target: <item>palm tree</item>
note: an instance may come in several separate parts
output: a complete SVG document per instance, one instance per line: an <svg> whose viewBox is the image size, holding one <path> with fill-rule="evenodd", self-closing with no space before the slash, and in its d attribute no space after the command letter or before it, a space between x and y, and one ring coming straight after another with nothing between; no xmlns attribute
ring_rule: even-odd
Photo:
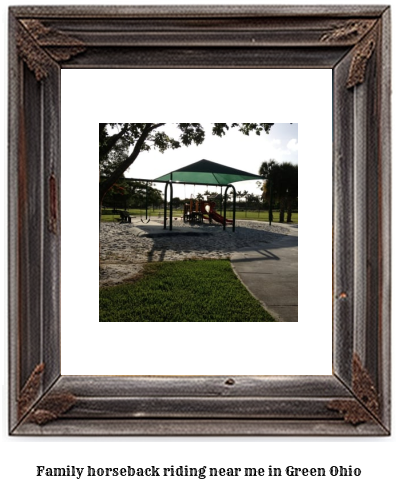
<svg viewBox="0 0 399 491"><path fill-rule="evenodd" d="M265 203L269 201L269 222L273 221L272 209L273 197L279 197L280 178L279 165L277 161L273 159L271 159L262 163L258 173L265 179L262 186L262 199Z"/></svg>
<svg viewBox="0 0 399 491"><path fill-rule="evenodd" d="M287 186L287 196L286 194L287 202L287 223L292 223L292 205L298 196L298 167L299 166L287 163L282 165L286 166L284 171L286 176Z"/></svg>
<svg viewBox="0 0 399 491"><path fill-rule="evenodd" d="M263 162L259 170L259 174L266 180L263 186L262 200L267 201L268 199L271 208L272 198L278 198L280 205L280 213L279 222L283 224L285 215L285 209L287 205L288 211L287 222L291 222L292 204L293 200L298 196L298 166L288 162L280 164L271 159L267 162Z"/></svg>
<svg viewBox="0 0 399 491"><path fill-rule="evenodd" d="M207 201L209 201L209 197L212 193L207 189L203 194Z"/></svg>
<svg viewBox="0 0 399 491"><path fill-rule="evenodd" d="M237 191L236 195L238 199L238 202L240 205L241 199L243 195L242 191Z"/></svg>
<svg viewBox="0 0 399 491"><path fill-rule="evenodd" d="M245 198L245 217L247 217L248 203L248 194L249 194L247 190L244 190L242 193L242 197Z"/></svg>

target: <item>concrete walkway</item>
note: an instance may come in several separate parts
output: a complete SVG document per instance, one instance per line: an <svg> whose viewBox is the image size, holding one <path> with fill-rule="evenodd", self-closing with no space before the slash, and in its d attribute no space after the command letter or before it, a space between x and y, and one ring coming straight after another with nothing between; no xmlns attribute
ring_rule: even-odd
<svg viewBox="0 0 399 491"><path fill-rule="evenodd" d="M260 249L255 241L254 246L237 249L229 254L233 268L245 286L265 307L275 318L279 322L298 322L298 225L274 223L273 225L286 228L289 234L273 242L266 243ZM135 236L153 238L180 236L199 236L213 236L215 230L211 227L182 227L177 220L171 232L168 228L163 230L163 221L150 220L151 222L143 224L139 218L135 218L129 226L131 233ZM219 239L232 236L230 228L226 233L218 234Z"/></svg>
<svg viewBox="0 0 399 491"><path fill-rule="evenodd" d="M265 308L280 322L298 322L298 225L283 225L290 228L290 234L276 242L268 243L266 247L261 249L256 249L249 247L233 253L231 257L231 262L237 274L251 293L264 304Z"/></svg>

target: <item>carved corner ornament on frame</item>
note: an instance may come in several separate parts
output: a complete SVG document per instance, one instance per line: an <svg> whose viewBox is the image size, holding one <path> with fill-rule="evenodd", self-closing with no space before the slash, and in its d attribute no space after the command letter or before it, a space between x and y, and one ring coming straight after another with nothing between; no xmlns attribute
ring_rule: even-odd
<svg viewBox="0 0 399 491"><path fill-rule="evenodd" d="M10 342L9 429L11 435L390 435L390 132L390 10L389 6L192 6L10 7L9 16L9 338ZM333 364L331 376L264 376L156 377L130 376L119 377L63 376L60 372L60 214L59 189L61 172L60 149L60 70L87 68L178 68L257 69L268 68L331 68L333 76L333 193L334 197L333 238Z"/></svg>

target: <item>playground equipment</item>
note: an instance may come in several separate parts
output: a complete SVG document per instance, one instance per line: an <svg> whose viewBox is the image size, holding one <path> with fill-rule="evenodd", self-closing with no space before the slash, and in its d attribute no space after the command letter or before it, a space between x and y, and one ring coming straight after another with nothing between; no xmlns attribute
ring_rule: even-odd
<svg viewBox="0 0 399 491"><path fill-rule="evenodd" d="M184 203L183 218L184 222L192 222L203 223L203 213L200 208L200 204L201 200L195 199L193 195L191 195L189 202Z"/></svg>
<svg viewBox="0 0 399 491"><path fill-rule="evenodd" d="M164 175L152 180L129 178L122 178L127 181L136 181L160 183L165 183L164 202L164 230L167 226L168 202L168 192L170 193L169 206L169 229L172 230L173 216L173 184L184 184L210 186L216 186L222 189L225 185L224 198L224 208L223 217L215 211L215 206L210 202L206 202L210 207L201 212L201 205L198 203L199 208L194 211L194 202L190 202L187 207L185 206L185 218L190 219L203 220L204 216L211 221L211 219L223 224L224 230L227 223L232 223L232 231L235 232L235 222L236 192L232 183L242 181L259 179L260 176L203 159L199 161L179 169L170 172ZM227 203L227 192L231 187L233 198L233 215L232 220L226 219ZM146 220L147 218L147 209L146 211Z"/></svg>
<svg viewBox="0 0 399 491"><path fill-rule="evenodd" d="M233 223L233 220L225 218L218 213L216 211L216 203L212 201L200 201L201 210L203 214L204 218L209 220L209 223L212 223L212 220L222 224L229 223Z"/></svg>
<svg viewBox="0 0 399 491"><path fill-rule="evenodd" d="M184 204L184 211L183 215L184 221L202 223L204 219L207 219L211 224L213 220L224 225L227 223L233 223L233 220L225 218L216 212L216 203L212 201L206 201L199 199L195 199L192 195L189 201Z"/></svg>

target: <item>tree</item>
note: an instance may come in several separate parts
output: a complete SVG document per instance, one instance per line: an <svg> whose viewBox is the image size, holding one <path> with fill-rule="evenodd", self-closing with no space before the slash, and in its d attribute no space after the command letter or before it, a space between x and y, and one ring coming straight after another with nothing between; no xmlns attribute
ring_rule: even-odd
<svg viewBox="0 0 399 491"><path fill-rule="evenodd" d="M248 193L247 196L247 200L248 204L259 208L260 201L258 196L253 193Z"/></svg>
<svg viewBox="0 0 399 491"><path fill-rule="evenodd" d="M286 194L287 216L287 223L292 223L292 205L294 201L298 196L298 166L290 163L283 163L282 166L286 188Z"/></svg>
<svg viewBox="0 0 399 491"><path fill-rule="evenodd" d="M109 177L117 168L120 162L127 159L129 154L129 147L128 143L122 140L118 140L113 146L108 153L106 157L102 158L100 156L100 175L103 177Z"/></svg>
<svg viewBox="0 0 399 491"><path fill-rule="evenodd" d="M206 200L209 200L209 195L210 197L211 193L208 189L204 192L204 198L205 196Z"/></svg>
<svg viewBox="0 0 399 491"><path fill-rule="evenodd" d="M179 197L173 197L172 202L172 203L175 208L179 208L181 204L181 201Z"/></svg>
<svg viewBox="0 0 399 491"><path fill-rule="evenodd" d="M101 221L101 205L105 195L135 161L142 151L148 151L155 148L162 153L168 149L175 149L193 144L199 145L204 141L205 133L201 123L175 123L180 132L179 139L172 138L160 129L167 123L99 123L99 153L100 169L107 169L106 178L100 181L99 187L100 219ZM273 123L213 123L212 134L222 137L230 128L237 127L240 132L247 136L254 131L258 136L264 132L268 134Z"/></svg>
<svg viewBox="0 0 399 491"><path fill-rule="evenodd" d="M263 187L262 198L265 202L269 200L269 204L273 198L278 199L280 207L280 215L279 222L284 223L285 211L286 207L288 207L288 211L287 222L291 222L292 205L293 201L298 195L298 166L288 162L285 162L281 164L272 159L267 162L263 162L259 170L259 173L265 180Z"/></svg>
<svg viewBox="0 0 399 491"><path fill-rule="evenodd" d="M120 182L118 181L111 189L105 198L102 204L106 207L110 207L114 209L125 209L129 206L130 196L130 190L126 183Z"/></svg>
<svg viewBox="0 0 399 491"><path fill-rule="evenodd" d="M279 176L278 168L279 164L275 160L271 159L268 161L262 163L258 173L265 179L262 186L262 199L265 203L269 201L269 219L270 223L273 220L272 209L273 198L277 195Z"/></svg>
<svg viewBox="0 0 399 491"><path fill-rule="evenodd" d="M216 192L212 192L207 195L209 201L212 201L216 200L219 196L220 198L220 194Z"/></svg>

